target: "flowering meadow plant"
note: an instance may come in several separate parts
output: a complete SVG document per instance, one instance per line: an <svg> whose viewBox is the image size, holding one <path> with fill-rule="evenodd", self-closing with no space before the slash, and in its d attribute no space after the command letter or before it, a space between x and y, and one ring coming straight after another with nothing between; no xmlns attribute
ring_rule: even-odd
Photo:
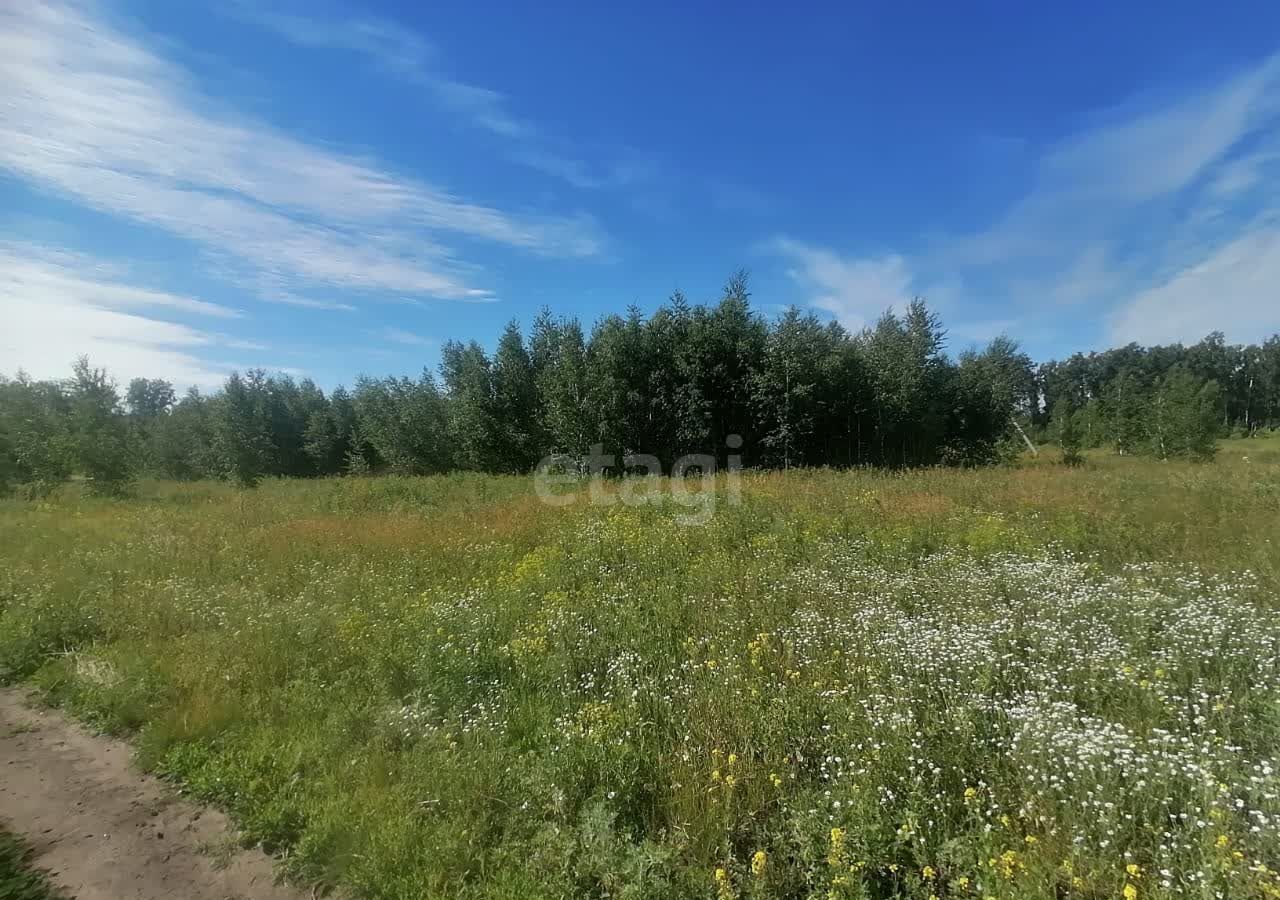
<svg viewBox="0 0 1280 900"><path fill-rule="evenodd" d="M131 736L143 763L232 812L248 838L280 853L290 875L371 897L884 898L1263 898L1280 896L1280 568L1267 543L1280 534L1274 493L1257 488L1280 470L1252 453L1251 463L1212 471L1131 459L1073 469L744 474L741 505L725 504L699 529L675 524L676 504L545 506L521 478L468 477L265 483L251 495L213 484L139 486L139 498L123 501L74 496L0 507L0 667L88 720Z"/></svg>

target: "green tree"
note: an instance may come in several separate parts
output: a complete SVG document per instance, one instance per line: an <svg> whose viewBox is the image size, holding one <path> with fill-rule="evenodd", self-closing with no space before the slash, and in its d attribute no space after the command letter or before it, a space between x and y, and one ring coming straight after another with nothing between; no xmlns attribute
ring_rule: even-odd
<svg viewBox="0 0 1280 900"><path fill-rule="evenodd" d="M193 387L172 408L167 414L155 420L152 426L152 463L157 473L165 477L183 481L205 478L221 477L225 474L216 453L213 414L216 403Z"/></svg>
<svg viewBox="0 0 1280 900"><path fill-rule="evenodd" d="M532 470L544 453L545 440L538 422L536 375L531 357L525 347L518 323L513 320L507 324L498 342L492 364L493 400L493 414L497 425L495 461L498 470L521 474Z"/></svg>
<svg viewBox="0 0 1280 900"><path fill-rule="evenodd" d="M767 459L786 468L813 460L811 440L816 427L822 416L822 387L830 335L813 314L803 314L793 306L770 328L758 369L754 374L754 400L760 426L760 440L768 452Z"/></svg>
<svg viewBox="0 0 1280 900"><path fill-rule="evenodd" d="M16 487L28 497L44 496L69 478L74 464L76 449L69 427L69 399L62 385L54 382L33 380L20 371L15 379L0 378L0 490L6 491Z"/></svg>
<svg viewBox="0 0 1280 900"><path fill-rule="evenodd" d="M448 413L446 400L440 393L430 372L424 370L417 381L406 378L358 379L353 398L357 425L348 462L353 471L369 471L383 464L397 474L431 474L449 470L453 464L453 454L448 441Z"/></svg>
<svg viewBox="0 0 1280 900"><path fill-rule="evenodd" d="M1221 420L1222 392L1217 380L1204 381L1187 368L1179 366L1171 370L1159 383L1153 401L1151 433L1152 449L1158 458L1187 457L1202 461L1211 460L1216 453L1217 441Z"/></svg>
<svg viewBox="0 0 1280 900"><path fill-rule="evenodd" d="M273 454L267 401L268 391L265 374L259 370L252 370L243 377L236 371L229 377L215 406L213 437L221 473L243 487L254 487L269 470Z"/></svg>
<svg viewBox="0 0 1280 900"><path fill-rule="evenodd" d="M1078 422L1078 413L1069 397L1064 396L1059 399L1052 413L1052 419L1056 427L1056 436L1062 455L1062 461L1066 466L1079 466L1084 460L1081 450L1082 438Z"/></svg>
<svg viewBox="0 0 1280 900"><path fill-rule="evenodd" d="M985 465L1021 452L1021 440L1015 433L1016 417L1029 418L1034 375L1030 358L1019 350L1017 344L1006 336L999 336L982 351L962 353L951 383L952 418L947 427L948 435L944 457L945 461L966 465Z"/></svg>
<svg viewBox="0 0 1280 900"><path fill-rule="evenodd" d="M91 367L87 358L82 356L75 363L67 391L70 401L70 429L76 449L77 461L84 474L89 491L97 495L118 496L127 493L135 477L133 448L127 423L115 383L104 370Z"/></svg>
<svg viewBox="0 0 1280 900"><path fill-rule="evenodd" d="M478 342L472 341L466 344L450 340L443 346L440 372L448 403L448 438L453 451L454 463L458 468L477 471L492 471L500 457L498 425L495 415L494 389L490 361Z"/></svg>
<svg viewBox="0 0 1280 900"><path fill-rule="evenodd" d="M1146 440L1146 422L1150 401L1136 374L1130 370L1125 370L1112 380L1106 391L1105 412L1107 430L1116 453L1126 455L1138 452Z"/></svg>
<svg viewBox="0 0 1280 900"><path fill-rule="evenodd" d="M887 465L919 465L937 461L945 430L947 395L946 382L952 374L943 352L945 334L937 318L918 298L909 305L905 316L900 318L890 311L881 316L874 328L863 333L859 339L871 383L877 462Z"/></svg>
<svg viewBox="0 0 1280 900"><path fill-rule="evenodd" d="M543 314L535 323L532 339L539 407L542 418L541 426L547 437L549 450L575 457L583 457L589 448L592 416L587 404L587 375L586 348L580 323L575 319L556 321Z"/></svg>

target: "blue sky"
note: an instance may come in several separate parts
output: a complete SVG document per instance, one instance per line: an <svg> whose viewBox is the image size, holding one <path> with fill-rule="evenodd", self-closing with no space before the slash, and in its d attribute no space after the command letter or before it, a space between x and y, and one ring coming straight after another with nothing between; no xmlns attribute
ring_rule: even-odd
<svg viewBox="0 0 1280 900"><path fill-rule="evenodd" d="M61 376L82 351L123 379L143 374L214 386L232 369L259 366L308 375L327 387L367 374L412 373L436 363L443 340L472 336L491 346L506 319L529 323L541 305L591 321L633 303L651 311L678 286L694 301L712 300L732 269L750 269L757 308L769 316L792 303L856 327L920 294L942 313L954 350L1007 331L1039 359L1127 342L1194 341L1213 328L1247 342L1280 329L1280 7L1273 4L1113 4L800 5L744 4L279 3L49 2L0 3L0 372Z"/></svg>

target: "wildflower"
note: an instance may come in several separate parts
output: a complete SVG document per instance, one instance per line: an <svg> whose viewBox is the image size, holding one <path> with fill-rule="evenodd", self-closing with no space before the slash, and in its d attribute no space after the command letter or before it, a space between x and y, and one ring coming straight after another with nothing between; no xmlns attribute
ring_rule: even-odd
<svg viewBox="0 0 1280 900"><path fill-rule="evenodd" d="M720 769L714 769L711 775L711 780L717 783L722 780L722 775Z"/></svg>
<svg viewBox="0 0 1280 900"><path fill-rule="evenodd" d="M970 884L970 880L968 876L962 876L956 880L955 885L961 890L967 890Z"/></svg>
<svg viewBox="0 0 1280 900"><path fill-rule="evenodd" d="M729 787L733 787L736 783L736 778L732 773L724 777L724 783Z"/></svg>
<svg viewBox="0 0 1280 900"><path fill-rule="evenodd" d="M731 766L735 765L738 761L738 757L736 753L730 753L728 757L728 765Z"/></svg>
<svg viewBox="0 0 1280 900"><path fill-rule="evenodd" d="M756 877L760 877L764 874L768 859L766 851L762 850L757 850L753 855L751 859L751 872Z"/></svg>
<svg viewBox="0 0 1280 900"><path fill-rule="evenodd" d="M1035 836L1030 834L1025 836L1024 841L1027 845L1033 845L1038 842L1038 838Z"/></svg>
<svg viewBox="0 0 1280 900"><path fill-rule="evenodd" d="M927 881L931 881L936 877L936 873L932 866L927 865L922 868L921 873L923 879Z"/></svg>
<svg viewBox="0 0 1280 900"><path fill-rule="evenodd" d="M1136 900L1138 893L1137 888L1131 884L1126 884L1123 889L1122 893L1124 900Z"/></svg>
<svg viewBox="0 0 1280 900"><path fill-rule="evenodd" d="M843 860L845 849L846 833L845 829L838 827L833 827L830 832L830 845L827 858L830 865L835 866L840 865Z"/></svg>
<svg viewBox="0 0 1280 900"><path fill-rule="evenodd" d="M1126 871L1129 876L1136 879L1141 877L1142 871L1140 867L1137 864L1131 863L1126 866Z"/></svg>
<svg viewBox="0 0 1280 900"><path fill-rule="evenodd" d="M977 790L973 787L966 787L964 794L964 798L966 802L973 801L977 795Z"/></svg>
<svg viewBox="0 0 1280 900"><path fill-rule="evenodd" d="M1218 836L1215 842L1215 846L1219 848L1224 848L1228 846L1230 842L1230 838L1225 834L1223 834Z"/></svg>
<svg viewBox="0 0 1280 900"><path fill-rule="evenodd" d="M776 773L772 773L769 775L769 779L774 788L779 788L782 784L782 780L780 776Z"/></svg>
<svg viewBox="0 0 1280 900"><path fill-rule="evenodd" d="M717 867L714 874L717 890L717 900L733 900L734 894L732 886L726 869L722 867Z"/></svg>

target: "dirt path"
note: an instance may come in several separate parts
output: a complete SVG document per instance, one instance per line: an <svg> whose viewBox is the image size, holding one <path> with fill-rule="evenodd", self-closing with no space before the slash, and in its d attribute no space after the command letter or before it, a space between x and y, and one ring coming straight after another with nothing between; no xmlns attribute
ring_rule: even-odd
<svg viewBox="0 0 1280 900"><path fill-rule="evenodd" d="M180 900L300 900L308 895L274 884L271 859L261 853L235 849L232 829L224 815L180 799L171 787L132 768L127 744L88 733L59 712L29 708L22 691L0 689L0 819L34 848L34 865L52 872L51 881L79 900Z"/></svg>

